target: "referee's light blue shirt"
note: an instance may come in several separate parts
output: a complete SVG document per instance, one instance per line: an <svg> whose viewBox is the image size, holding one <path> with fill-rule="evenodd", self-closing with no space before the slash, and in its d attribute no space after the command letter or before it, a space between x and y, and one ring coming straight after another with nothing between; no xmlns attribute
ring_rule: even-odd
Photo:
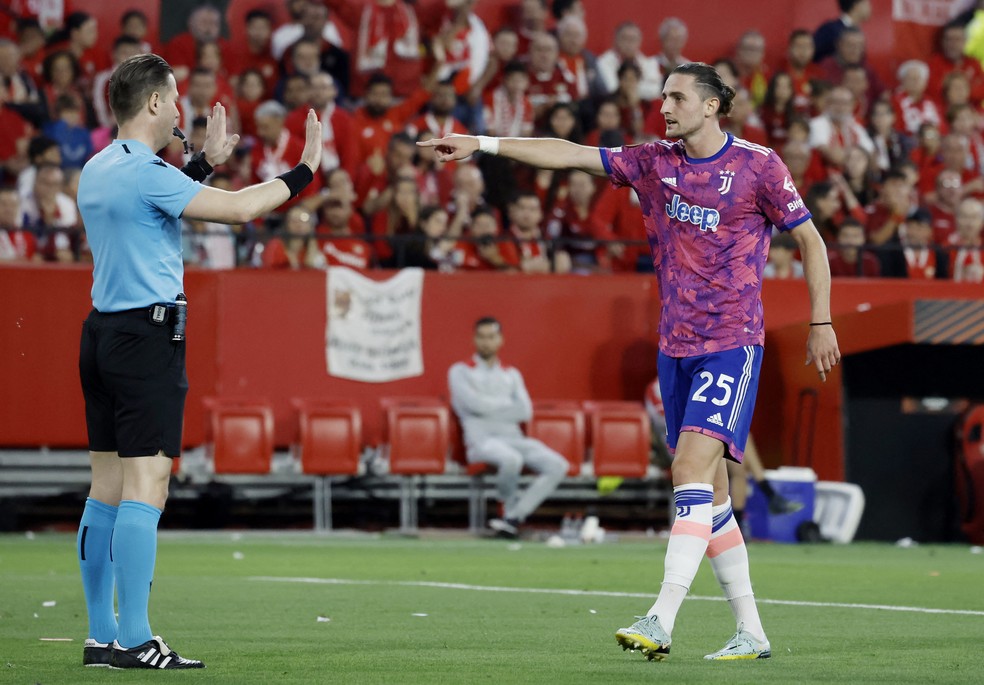
<svg viewBox="0 0 984 685"><path fill-rule="evenodd" d="M93 307L100 312L113 312L145 307L162 302L173 303L177 294L183 291L183 269L180 215L202 186L176 168L162 161L143 143L133 140L117 140L86 162L79 180L78 203L94 262L92 295Z"/></svg>

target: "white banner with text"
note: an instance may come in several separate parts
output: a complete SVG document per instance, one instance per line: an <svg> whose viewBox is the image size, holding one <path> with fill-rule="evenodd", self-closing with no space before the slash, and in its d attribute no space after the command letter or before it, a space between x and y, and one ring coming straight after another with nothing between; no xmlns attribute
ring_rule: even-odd
<svg viewBox="0 0 984 685"><path fill-rule="evenodd" d="M421 307L423 283L423 270L418 268L405 269L386 281L374 281L353 270L342 267L331 267L327 275L327 309L326 354L328 375L359 381L380 383L423 375L421 332Z"/></svg>

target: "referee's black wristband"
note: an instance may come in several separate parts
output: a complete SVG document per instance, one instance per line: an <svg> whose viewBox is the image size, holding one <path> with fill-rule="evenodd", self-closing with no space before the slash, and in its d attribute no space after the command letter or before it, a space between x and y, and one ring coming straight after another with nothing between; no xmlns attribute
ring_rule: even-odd
<svg viewBox="0 0 984 685"><path fill-rule="evenodd" d="M312 171L308 165L304 163L300 163L289 171L277 177L286 184L290 192L290 199L296 197L307 185L311 183L314 177Z"/></svg>
<svg viewBox="0 0 984 685"><path fill-rule="evenodd" d="M181 171L194 180L202 183L213 171L213 167L206 161L204 152L200 151L193 156L186 165L185 164Z"/></svg>
<svg viewBox="0 0 984 685"><path fill-rule="evenodd" d="M812 322L808 325L812 327L817 326L832 326L832 322L828 321L829 322Z"/></svg>

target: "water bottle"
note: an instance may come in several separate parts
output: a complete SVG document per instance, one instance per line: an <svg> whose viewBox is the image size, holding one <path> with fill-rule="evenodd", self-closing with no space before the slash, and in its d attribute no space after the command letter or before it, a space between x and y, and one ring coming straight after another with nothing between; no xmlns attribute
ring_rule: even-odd
<svg viewBox="0 0 984 685"><path fill-rule="evenodd" d="M179 293L175 298L174 323L172 337L172 341L177 342L184 341L185 337L187 320L187 300L184 293Z"/></svg>
<svg viewBox="0 0 984 685"><path fill-rule="evenodd" d="M572 537L576 540L581 541L581 533L584 523L584 516L582 512L577 512L572 520L571 527Z"/></svg>
<svg viewBox="0 0 984 685"><path fill-rule="evenodd" d="M563 517L560 530L560 537L566 541L570 541L574 536L572 526L573 520L570 512L566 512Z"/></svg>

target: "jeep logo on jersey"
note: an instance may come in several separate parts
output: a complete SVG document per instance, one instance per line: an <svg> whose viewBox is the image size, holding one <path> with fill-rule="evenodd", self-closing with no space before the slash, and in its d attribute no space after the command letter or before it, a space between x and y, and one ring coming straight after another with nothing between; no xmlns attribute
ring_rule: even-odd
<svg viewBox="0 0 984 685"><path fill-rule="evenodd" d="M716 233L720 220L720 215L717 210L694 205L690 205L682 200L679 194L674 194L671 204L666 205L666 212L668 217L684 222L689 222L694 225L699 226L702 231L710 230Z"/></svg>

